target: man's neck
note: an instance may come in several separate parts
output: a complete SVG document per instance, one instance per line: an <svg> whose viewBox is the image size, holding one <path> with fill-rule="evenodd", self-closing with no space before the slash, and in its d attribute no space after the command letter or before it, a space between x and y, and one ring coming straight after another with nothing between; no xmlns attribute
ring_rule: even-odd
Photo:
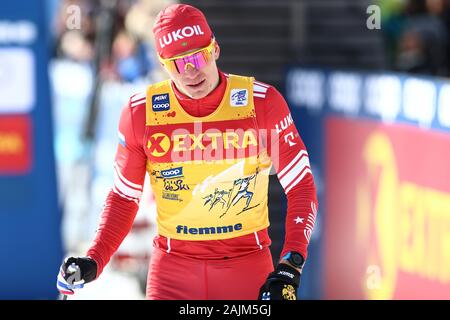
<svg viewBox="0 0 450 320"><path fill-rule="evenodd" d="M217 74L212 86L211 87L211 88L207 93L205 96L197 98L193 98L190 94L184 91L183 89L176 86L175 82L172 81L174 87L181 93L187 97L191 98L192 99L199 100L204 98L207 96L217 88L220 83L220 75L219 70L217 70Z"/></svg>
<svg viewBox="0 0 450 320"><path fill-rule="evenodd" d="M215 88L206 96L202 98L198 99L192 99L179 90L172 81L171 85L178 101L181 105L185 111L192 115L192 116L201 117L205 116L213 112L219 105L223 98L223 96L226 90L227 80L224 74L219 71L218 76L218 82Z"/></svg>

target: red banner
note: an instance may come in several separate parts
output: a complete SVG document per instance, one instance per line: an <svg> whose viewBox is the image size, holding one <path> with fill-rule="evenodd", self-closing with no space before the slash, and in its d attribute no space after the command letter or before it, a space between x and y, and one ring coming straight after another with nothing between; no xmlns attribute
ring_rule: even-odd
<svg viewBox="0 0 450 320"><path fill-rule="evenodd" d="M331 118L326 123L326 213L324 225L325 273L324 287L326 299L450 299L450 135L398 124L386 125L377 122Z"/></svg>
<svg viewBox="0 0 450 320"><path fill-rule="evenodd" d="M0 116L0 174L22 174L27 173L30 169L32 160L31 159L31 122L28 116Z"/></svg>

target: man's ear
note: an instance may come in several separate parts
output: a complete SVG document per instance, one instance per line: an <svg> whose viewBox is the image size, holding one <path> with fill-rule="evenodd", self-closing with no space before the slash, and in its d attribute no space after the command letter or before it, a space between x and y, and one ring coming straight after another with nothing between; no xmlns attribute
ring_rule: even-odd
<svg viewBox="0 0 450 320"><path fill-rule="evenodd" d="M220 46L216 43L218 42L215 42L214 49L214 56L215 60L219 60L218 59L220 56Z"/></svg>

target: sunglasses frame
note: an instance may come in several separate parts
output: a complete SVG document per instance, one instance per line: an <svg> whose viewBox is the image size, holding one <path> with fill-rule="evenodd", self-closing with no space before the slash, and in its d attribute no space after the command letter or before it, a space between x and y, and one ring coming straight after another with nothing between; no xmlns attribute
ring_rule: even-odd
<svg viewBox="0 0 450 320"><path fill-rule="evenodd" d="M164 59L158 55L158 57L160 61L165 67L171 71L175 71L179 73L183 73L185 71L180 72L176 64L176 60L185 58L203 51L205 52L205 57L207 63L212 56L212 52L215 46L215 39L212 39L211 43L206 47L181 55L176 56L171 58ZM208 56L206 56L207 53Z"/></svg>

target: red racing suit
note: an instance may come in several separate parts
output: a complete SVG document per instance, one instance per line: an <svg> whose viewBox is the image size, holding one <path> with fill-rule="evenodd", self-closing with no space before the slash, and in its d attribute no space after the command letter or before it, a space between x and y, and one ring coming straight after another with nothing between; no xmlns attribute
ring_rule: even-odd
<svg viewBox="0 0 450 320"><path fill-rule="evenodd" d="M271 243L267 228L252 233L226 239L197 241L179 240L160 235L156 236L153 242L155 252L151 263L147 293L148 298L166 299L256 299L258 291L268 274L273 268L268 248ZM281 184L287 196L286 230L282 256L289 251L297 251L307 258L307 250L317 213L317 201L315 187L306 149L294 124L287 104L281 94L274 87L254 80L253 85L253 99L257 125L261 129L267 129L270 136L267 149ZM146 92L131 97L129 102L122 112L119 125L119 142L114 165L114 185L107 197L95 238L87 254L97 262L99 275L130 230L137 212L140 198L142 193L148 157L145 151L150 133L146 123ZM201 117L213 113L221 102L227 85L228 75L221 72L219 85L207 96L201 99L193 100L181 93L172 82L171 86L180 105L190 116ZM211 282L198 292L187 290L187 283L168 285L169 279L183 278L187 281L199 282L198 278L188 276L194 269L201 275L201 279ZM215 282L220 281L228 286L230 294L212 294ZM247 269L247 273L231 272L223 272L227 267L222 264L227 261L239 268ZM232 285L240 287L241 296L232 289ZM171 289L158 292L158 286L164 286Z"/></svg>

